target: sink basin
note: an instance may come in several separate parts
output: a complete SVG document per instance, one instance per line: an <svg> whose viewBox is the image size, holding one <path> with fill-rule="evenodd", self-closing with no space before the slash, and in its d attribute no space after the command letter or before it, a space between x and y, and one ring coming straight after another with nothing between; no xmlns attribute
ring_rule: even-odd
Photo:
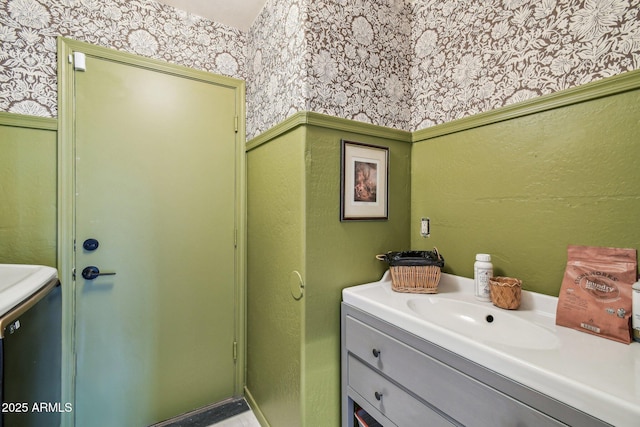
<svg viewBox="0 0 640 427"><path fill-rule="evenodd" d="M36 292L52 279L57 278L57 270L51 267L36 265L6 264L0 264L0 316L2 316Z"/></svg>
<svg viewBox="0 0 640 427"><path fill-rule="evenodd" d="M559 342L555 334L541 326L505 311L483 303L477 304L469 302L439 297L429 297L425 298L412 298L407 301L408 308L422 319L482 342L505 345L529 349L547 349L556 348Z"/></svg>

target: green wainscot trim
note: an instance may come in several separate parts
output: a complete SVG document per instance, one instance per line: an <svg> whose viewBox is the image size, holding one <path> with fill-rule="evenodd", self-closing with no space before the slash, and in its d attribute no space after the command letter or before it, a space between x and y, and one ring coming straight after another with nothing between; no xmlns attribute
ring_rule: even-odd
<svg viewBox="0 0 640 427"><path fill-rule="evenodd" d="M46 130L57 130L57 119L26 115L4 112L0 112L0 125L27 128Z"/></svg>
<svg viewBox="0 0 640 427"><path fill-rule="evenodd" d="M558 92L538 97L482 113L449 122L413 132L412 137L412 142L419 142L446 135L499 122L542 112L575 104L633 90L640 88L640 70L634 70Z"/></svg>
<svg viewBox="0 0 640 427"><path fill-rule="evenodd" d="M58 36L58 44L64 44L66 48L64 54L68 56L72 52L82 52L89 56L94 56L113 61L121 61L144 68L152 68L161 72L165 72L171 74L178 74L198 80L215 81L216 84L236 88L240 86L244 88L245 83L244 80L212 73L156 59L141 56L110 48L103 47L72 39ZM65 60L64 63L70 63L70 61Z"/></svg>
<svg viewBox="0 0 640 427"><path fill-rule="evenodd" d="M410 143L411 141L411 132L351 120L308 111L302 112L298 112L261 134L247 142L246 147L247 152L299 126L308 125L334 130L356 133L369 136Z"/></svg>

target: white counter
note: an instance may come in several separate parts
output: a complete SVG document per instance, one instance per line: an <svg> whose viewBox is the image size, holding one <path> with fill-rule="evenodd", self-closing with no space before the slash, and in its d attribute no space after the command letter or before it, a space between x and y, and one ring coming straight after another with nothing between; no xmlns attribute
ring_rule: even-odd
<svg viewBox="0 0 640 427"><path fill-rule="evenodd" d="M473 279L443 274L436 294L410 294L391 291L391 281L388 271L380 281L343 289L343 301L348 304L484 366L496 372L613 425L619 427L640 425L640 343L624 344L555 325L557 298L531 292L523 291L521 308L517 310L502 310L489 303L477 301L473 294ZM432 303L456 301L452 307L476 313L485 312L494 316L493 323L460 313L460 317L470 322L468 329L455 331L448 327L441 317L429 320L430 313L420 314L410 308L428 300ZM483 328L491 328L501 322L524 325L530 331L540 330L528 341L528 333L500 336L500 328L486 330L496 331L496 335L487 335Z"/></svg>
<svg viewBox="0 0 640 427"><path fill-rule="evenodd" d="M57 278L58 273L56 269L48 266L12 264L0 264L0 317L35 293L52 279Z"/></svg>

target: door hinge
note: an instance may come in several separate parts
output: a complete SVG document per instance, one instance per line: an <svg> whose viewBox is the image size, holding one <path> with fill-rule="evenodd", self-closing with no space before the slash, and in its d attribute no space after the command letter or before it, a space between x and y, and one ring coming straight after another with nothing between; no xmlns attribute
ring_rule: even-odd
<svg viewBox="0 0 640 427"><path fill-rule="evenodd" d="M234 127L236 134L238 131L238 116L235 116L234 119Z"/></svg>
<svg viewBox="0 0 640 427"><path fill-rule="evenodd" d="M236 362L237 360L237 343L235 340L233 343L233 361Z"/></svg>
<svg viewBox="0 0 640 427"><path fill-rule="evenodd" d="M237 241L238 231L236 227L234 230L234 248L237 248Z"/></svg>
<svg viewBox="0 0 640 427"><path fill-rule="evenodd" d="M75 281L76 279L76 269L74 266L72 269L72 280Z"/></svg>

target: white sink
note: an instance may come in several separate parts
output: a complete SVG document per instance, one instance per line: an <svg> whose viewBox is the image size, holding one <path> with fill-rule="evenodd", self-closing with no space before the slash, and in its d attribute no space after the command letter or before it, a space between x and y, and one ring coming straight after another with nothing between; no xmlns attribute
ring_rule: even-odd
<svg viewBox="0 0 640 427"><path fill-rule="evenodd" d="M407 301L407 305L410 310L425 320L450 329L458 333L483 342L532 349L548 349L557 347L559 342L555 334L551 331L531 321L517 316L498 308L484 304L479 304L447 298L440 298L433 296L425 298L412 298Z"/></svg>
<svg viewBox="0 0 640 427"><path fill-rule="evenodd" d="M418 294L392 292L390 275L387 271L380 281L343 289L343 302L372 315L548 396L616 426L638 425L640 417L640 343L627 345L555 325L557 298L523 290L519 310L503 310L489 303L476 300L473 293L473 279L443 274L436 294Z"/></svg>
<svg viewBox="0 0 640 427"><path fill-rule="evenodd" d="M0 316L2 316L14 307L18 305L36 292L52 279L57 278L57 269L47 266L12 264L0 264Z"/></svg>

